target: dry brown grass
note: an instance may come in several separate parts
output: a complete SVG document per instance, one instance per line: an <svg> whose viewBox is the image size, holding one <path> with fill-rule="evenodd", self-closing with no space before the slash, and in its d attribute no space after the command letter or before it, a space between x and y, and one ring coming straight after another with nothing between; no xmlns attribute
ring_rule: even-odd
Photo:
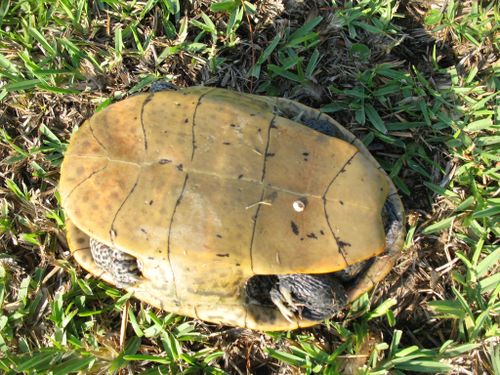
<svg viewBox="0 0 500 375"><path fill-rule="evenodd" d="M396 20L394 26L400 29L393 36L379 35L359 29L356 41L370 47L371 54L368 60L354 59L350 47L350 37L336 15L342 5L333 6L327 1L312 2L267 0L256 2L257 13L245 19L237 33L239 40L237 48L224 48L223 36L213 46L219 60L216 69L211 68L208 54L184 50L162 59L157 58L165 48L192 41L198 30L190 25L187 34L172 40L162 30L162 12L157 6L136 26L141 40L154 33L151 43L142 56L131 38L126 40L122 57L117 57L113 51L115 28L127 21L119 11L99 8L96 1L89 2L92 16L87 31L67 28L63 36L78 42L81 50L105 62L100 70L88 60L82 60L76 81L72 83L61 80L61 87L72 87L82 91L77 94L60 94L41 89L13 92L4 98L0 107L1 136L0 141L0 204L5 230L0 232L1 264L8 272L9 287L3 306L5 313L16 311L26 278L32 279L28 298L41 298L37 306L20 325L14 325L15 337L8 346L18 350L24 345L16 338L22 338L35 348L53 346L51 338L58 328L49 317L58 292L75 293L70 274L75 266L80 277L86 277L70 258L61 224L53 217L61 214L55 193L59 176L60 150L51 150L43 124L62 142L68 142L71 133L104 99L122 96L148 73L168 78L179 87L206 85L226 87L245 92L254 92L270 78L264 73L258 78L249 77L247 73L276 35L283 35L319 15L324 18L316 30L320 38L318 49L320 61L313 77L303 85L279 76L272 79L273 87L279 94L317 107L337 99L329 87L346 90L359 86L358 73L387 62L400 70L410 72L415 66L436 89L449 84L449 78L437 70L455 65L464 77L474 68L486 76L491 66L498 63L498 52L492 39L479 47L457 38L453 27L444 28L438 33L431 34L423 22L428 10L445 6L444 2L401 1L398 11L406 16ZM424 234L421 229L452 214L455 204L429 190L425 182L446 187L463 161L452 156L445 142L452 135L447 129L440 133L444 142L428 145L428 139L436 136L434 131L415 132L408 130L391 133L408 144L424 147L435 166L426 178L406 166L400 176L413 194L402 196L408 211L408 226L417 228L413 240L390 275L369 295L373 307L390 297L398 300L393 312L397 323L393 328L383 318L371 321L368 336L356 355L341 354L343 372L366 363L375 343L389 342L395 329L403 330L405 346L438 347L448 339L458 339L457 324L453 320L437 318L428 305L429 301L453 298L450 287L457 284L452 274L465 271L455 253L470 253L470 245L454 234L461 222L440 233ZM262 333L195 322L196 329L205 338L200 342L184 342L185 350L192 353L206 346L225 353L215 364L228 373L243 374L294 374L303 371L270 357L263 348L285 350L299 342L311 341L328 353L346 340L336 330L324 325L290 334L272 336ZM120 351L120 332L123 310L111 309L89 320L100 350L94 353L104 365ZM481 347L453 361L457 375L493 372L485 349L494 341L483 339ZM194 1L184 7L182 17L199 20L201 11L209 13L218 30L225 30L228 15L210 12L208 1ZM390 164L403 155L400 149L376 139L370 146L373 153ZM3 39L0 45L0 52L14 64L24 65L18 55L23 48L17 41ZM368 133L365 126L360 126L351 110L337 112L335 117L361 138ZM93 309L106 309L117 300L107 296L104 288L92 282L96 293L90 298ZM165 351L156 340L143 339L140 353L160 354ZM411 121L410 114L382 110L381 115L386 122ZM38 63L46 57L42 48L33 48L30 58ZM48 39L60 37L60 28L52 26L43 31ZM132 300L130 308L136 311L151 311L149 307ZM23 191L20 197L5 183L10 179ZM129 371L138 371L152 364L136 362ZM307 61L313 53L311 48L300 55ZM128 340L134 333L130 326L123 333ZM470 192L457 187L457 193L467 196ZM266 62L279 64L275 54ZM465 16L470 10L465 5L461 10ZM165 317L167 313L153 310L158 316ZM210 46L210 37L200 39ZM498 244L493 238L487 244ZM432 58L435 45L437 57Z"/></svg>

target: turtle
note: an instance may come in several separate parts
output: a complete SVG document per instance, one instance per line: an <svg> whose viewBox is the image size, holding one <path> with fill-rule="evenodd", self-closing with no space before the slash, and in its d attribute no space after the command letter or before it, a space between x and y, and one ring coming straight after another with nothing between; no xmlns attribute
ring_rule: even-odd
<svg viewBox="0 0 500 375"><path fill-rule="evenodd" d="M220 88L198 86L187 88L138 94L112 104L90 117L72 136L61 167L59 190L65 215L68 245L75 260L92 275L132 293L136 298L162 310L214 323L266 331L288 330L311 326L333 317L386 276L393 267L402 250L405 234L403 205L393 183L362 142L327 114L290 99L249 94Z"/></svg>

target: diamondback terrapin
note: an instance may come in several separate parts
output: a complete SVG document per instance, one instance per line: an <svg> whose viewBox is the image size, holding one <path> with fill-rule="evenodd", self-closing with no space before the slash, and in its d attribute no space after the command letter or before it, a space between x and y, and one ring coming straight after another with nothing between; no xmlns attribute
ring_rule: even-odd
<svg viewBox="0 0 500 375"><path fill-rule="evenodd" d="M93 116L73 135L62 166L59 190L67 217L67 236L72 255L86 270L110 283L133 292L134 296L164 310L213 322L264 330L284 330L313 325L331 316L372 287L390 271L401 251L404 235L404 214L401 201L392 182L361 142L329 116L291 100L253 95L206 87L195 87L186 89L137 95L111 105Z"/></svg>

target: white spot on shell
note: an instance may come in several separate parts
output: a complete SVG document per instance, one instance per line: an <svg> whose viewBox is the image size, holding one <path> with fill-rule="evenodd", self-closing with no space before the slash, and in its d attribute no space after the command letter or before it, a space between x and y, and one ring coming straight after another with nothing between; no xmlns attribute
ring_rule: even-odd
<svg viewBox="0 0 500 375"><path fill-rule="evenodd" d="M304 211L305 207L305 206L304 202L300 200L295 200L292 205L294 210L297 212L301 212Z"/></svg>

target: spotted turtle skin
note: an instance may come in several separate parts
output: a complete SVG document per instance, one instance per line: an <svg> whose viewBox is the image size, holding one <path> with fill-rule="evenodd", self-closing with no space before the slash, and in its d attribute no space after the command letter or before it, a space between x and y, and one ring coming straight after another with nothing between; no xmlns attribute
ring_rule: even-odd
<svg viewBox="0 0 500 375"><path fill-rule="evenodd" d="M95 263L101 270L109 272L112 276L117 286L123 287L130 286L137 282L141 276L141 273L136 258L125 252L97 241L93 238L90 238L90 242L89 244L92 257Z"/></svg>
<svg viewBox="0 0 500 375"><path fill-rule="evenodd" d="M399 197L390 179L361 142L329 116L290 100L244 94L217 88L195 87L188 89L137 95L111 105L93 116L73 135L62 166L59 190L67 217L67 233L69 246L76 261L93 274L114 285L123 286L137 298L165 310L216 323L266 330L286 330L318 324L317 320L299 317L287 320L275 306L257 303L247 295L247 285L252 277L264 275L319 274L335 273L369 260L369 264L347 287L347 302L352 301L375 285L390 271L401 251L404 237L404 211ZM128 270L138 278L129 283L117 282L116 276L104 270L93 257L90 244L91 239L125 253L140 266L140 272L132 262ZM382 216L384 206L390 204L393 219L389 233Z"/></svg>

